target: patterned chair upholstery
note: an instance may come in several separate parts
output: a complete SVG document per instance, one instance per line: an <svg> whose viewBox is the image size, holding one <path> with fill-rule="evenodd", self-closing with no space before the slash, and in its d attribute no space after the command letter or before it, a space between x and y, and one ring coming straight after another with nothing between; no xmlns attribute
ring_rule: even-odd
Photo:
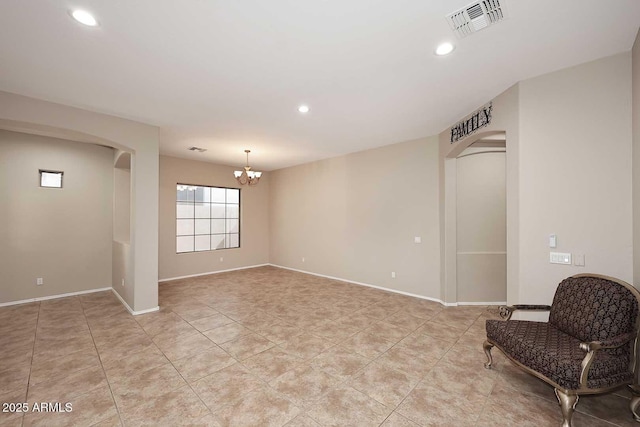
<svg viewBox="0 0 640 427"><path fill-rule="evenodd" d="M531 305L500 306L500 315L504 320L486 320L487 339L483 346L488 359L484 367L491 368L492 362L491 349L495 346L518 366L553 386L562 409L564 427L570 427L573 411L580 395L604 393L629 383L634 396L631 400L631 410L636 421L640 421L640 415L637 411L640 401L640 388L638 384L638 336L640 321L640 293L628 283L609 277L590 274L582 274L567 278L559 284L551 306ZM546 310L550 311L548 323L510 319L515 310Z"/></svg>

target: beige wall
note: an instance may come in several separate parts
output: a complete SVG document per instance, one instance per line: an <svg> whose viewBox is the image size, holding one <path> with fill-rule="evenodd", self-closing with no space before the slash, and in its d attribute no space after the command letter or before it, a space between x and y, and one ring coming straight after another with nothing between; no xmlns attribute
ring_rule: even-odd
<svg viewBox="0 0 640 427"><path fill-rule="evenodd" d="M574 274L590 272L613 276L632 282L632 209L631 184L632 180L631 107L631 53L627 52L520 82L520 238L521 254L520 301L535 303L550 303L559 280ZM548 237L552 232L558 236L558 247L552 251L586 255L586 267L549 264Z"/></svg>
<svg viewBox="0 0 640 427"><path fill-rule="evenodd" d="M0 303L102 288L111 287L112 196L113 182L113 149L88 144L0 130L0 272ZM43 188L39 186L39 169L64 171L62 189ZM36 286L37 277L44 278L44 285Z"/></svg>
<svg viewBox="0 0 640 427"><path fill-rule="evenodd" d="M114 187L113 200L114 222L114 241L130 243L131 191L131 174L130 163L131 157L129 153L123 152L116 152L114 159Z"/></svg>
<svg viewBox="0 0 640 427"><path fill-rule="evenodd" d="M475 140L493 132L507 132L507 301L549 303L559 280L569 275L588 271L612 275L631 281L633 274L632 243L640 244L639 230L632 234L632 200L639 211L640 197L632 196L631 182L640 183L640 150L633 150L636 167L632 169L632 146L640 146L639 44L637 40L633 51L523 81L493 99L494 117L490 126L455 144L448 143L449 129L435 137L393 145L272 172L256 187L243 192L243 249L197 254L190 258L175 255L175 229L173 196L176 182L187 181L209 185L235 186L230 168L162 157L166 170L158 187L158 135L155 127L61 105L0 92L0 128L110 145L132 151L130 256L115 247L114 252L131 261L132 292L121 294L131 307L139 311L157 307L157 278L182 276L269 262L281 265L453 302L458 301L455 264L446 260L456 257L455 194L456 176L455 157ZM548 234L558 234L560 251L586 255L586 267L551 265L548 261ZM255 209L250 220L244 216L250 205ZM249 202L244 200L248 191L257 190ZM636 251L636 274L640 271L640 257ZM422 236L422 244L413 244L413 236ZM162 217L158 224L158 206Z"/></svg>
<svg viewBox="0 0 640 427"><path fill-rule="evenodd" d="M631 53L628 52L555 72L521 82L494 99L493 121L486 129L455 144L449 144L449 129L440 134L442 191L441 195L443 254L442 273L443 293L447 301L458 301L455 292L455 270L452 266L451 246L455 248L455 203L451 204L451 195L455 195L456 175L451 158L484 134L505 130L507 143L507 302L512 303L550 303L558 283L563 278L577 273L588 272L612 275L628 281L632 280L631 172ZM554 251L586 255L586 267L549 264L548 236L552 233L558 236L559 245Z"/></svg>
<svg viewBox="0 0 640 427"><path fill-rule="evenodd" d="M273 264L340 278L433 298L439 298L438 179L437 169L438 149L437 138L431 137L351 154L272 172L270 176L270 259ZM416 236L423 238L421 244L413 243ZM396 279L391 278L391 271L396 272Z"/></svg>
<svg viewBox="0 0 640 427"><path fill-rule="evenodd" d="M506 302L506 154L503 147L477 148L473 146L463 152L457 159L457 266L457 296L459 302L473 303L486 302Z"/></svg>
<svg viewBox="0 0 640 427"><path fill-rule="evenodd" d="M133 292L120 293L132 310L139 312L158 309L158 258L154 254L158 254L158 177L159 147L157 127L116 117L0 91L0 129L9 130L61 138L75 141L101 144L133 152L131 171L132 187L131 202L131 272Z"/></svg>
<svg viewBox="0 0 640 427"><path fill-rule="evenodd" d="M114 186L113 197L114 233L112 251L112 288L127 301L134 300L134 268L131 249L131 219L132 215L131 208L131 153L118 150L114 154Z"/></svg>
<svg viewBox="0 0 640 427"><path fill-rule="evenodd" d="M632 112L633 152L633 245L634 249L633 254L633 282L638 287L640 283L640 30L636 37L632 52Z"/></svg>
<svg viewBox="0 0 640 427"><path fill-rule="evenodd" d="M269 187L270 173L264 173L258 185L249 187L239 185L232 174L236 168L165 156L160 156L160 163L159 279L166 279L206 273L269 263ZM176 183L234 188L241 188L241 248L176 254Z"/></svg>

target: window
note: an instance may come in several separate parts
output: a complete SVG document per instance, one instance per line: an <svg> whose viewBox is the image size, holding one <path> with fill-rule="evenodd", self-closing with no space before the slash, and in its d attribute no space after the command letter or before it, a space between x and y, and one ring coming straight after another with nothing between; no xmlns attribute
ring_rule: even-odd
<svg viewBox="0 0 640 427"><path fill-rule="evenodd" d="M176 215L176 253L205 251L240 247L240 190L237 189L177 184Z"/></svg>
<svg viewBox="0 0 640 427"><path fill-rule="evenodd" d="M40 178L40 187L57 188L62 188L62 182L63 172L55 171L39 170Z"/></svg>

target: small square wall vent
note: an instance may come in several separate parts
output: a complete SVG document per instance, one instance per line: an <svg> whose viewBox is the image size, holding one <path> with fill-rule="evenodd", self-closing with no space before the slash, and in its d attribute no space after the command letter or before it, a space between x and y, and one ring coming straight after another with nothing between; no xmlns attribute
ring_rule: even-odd
<svg viewBox="0 0 640 427"><path fill-rule="evenodd" d="M451 27L458 37L462 38L481 30L502 20L506 17L506 12L504 6L504 0L481 0L470 4L459 10L447 15L447 19Z"/></svg>

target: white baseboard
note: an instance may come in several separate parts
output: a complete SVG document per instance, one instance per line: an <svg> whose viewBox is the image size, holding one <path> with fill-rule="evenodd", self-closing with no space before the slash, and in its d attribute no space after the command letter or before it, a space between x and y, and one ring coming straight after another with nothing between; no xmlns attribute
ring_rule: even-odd
<svg viewBox="0 0 640 427"><path fill-rule="evenodd" d="M284 269L312 275L316 276L345 282L368 287L399 294L436 302L448 307L463 306L488 305L506 305L506 302L460 302L448 303L436 298L410 293L402 291L379 286L350 280L321 274L274 264L269 264L271 266Z"/></svg>
<svg viewBox="0 0 640 427"><path fill-rule="evenodd" d="M23 300L0 303L0 307L16 305L49 300L62 298L81 295L99 292L107 291L111 290L132 315L138 315L156 311L158 311L159 307L152 308L147 310L137 311L132 310L130 306L124 300L112 287L105 287L96 289L67 293L50 296L39 297L28 299Z"/></svg>
<svg viewBox="0 0 640 427"><path fill-rule="evenodd" d="M159 306L149 309L138 311L134 311L121 296L115 289L111 288L110 288L113 292L115 295L130 313L131 314L135 316L148 313L159 311Z"/></svg>
<svg viewBox="0 0 640 427"><path fill-rule="evenodd" d="M265 263L265 264L254 265L234 268L209 272L195 274L162 279L158 281L159 283L164 282L182 279L202 276L234 271L249 269L260 267L268 266L272 264Z"/></svg>
<svg viewBox="0 0 640 427"><path fill-rule="evenodd" d="M457 305L464 306L479 306L500 305L507 305L506 301L500 301L496 302L458 302Z"/></svg>
<svg viewBox="0 0 640 427"><path fill-rule="evenodd" d="M275 264L268 264L274 267L285 269L302 273L316 276L345 282L377 289L390 292L413 297L426 300L437 302L446 306L452 303L445 303L439 299L425 296L402 291L379 286L350 280L332 276L325 275L321 274L298 269L283 266Z"/></svg>
<svg viewBox="0 0 640 427"><path fill-rule="evenodd" d="M101 288L89 290L60 294L51 296L38 297L29 299L0 303L0 307L16 305L49 300L80 295L93 293L107 291L112 289L110 286L105 288Z"/></svg>
<svg viewBox="0 0 640 427"><path fill-rule="evenodd" d="M262 264L196 274L170 278L159 280L159 282L165 282L175 280L228 272L255 268L259 267L270 266L298 272L311 275L377 289L385 291L417 298L437 302L445 306L464 306L487 305L506 305L506 301L494 302L468 302L446 303L439 299L374 285L333 276L326 275L279 265L275 264L267 263ZM0 303L0 307L16 305L48 300L80 295L106 291L111 290L131 314L135 316L152 312L159 311L159 307L138 311L134 311L120 295L116 290L110 287L95 289L41 297L15 301Z"/></svg>

